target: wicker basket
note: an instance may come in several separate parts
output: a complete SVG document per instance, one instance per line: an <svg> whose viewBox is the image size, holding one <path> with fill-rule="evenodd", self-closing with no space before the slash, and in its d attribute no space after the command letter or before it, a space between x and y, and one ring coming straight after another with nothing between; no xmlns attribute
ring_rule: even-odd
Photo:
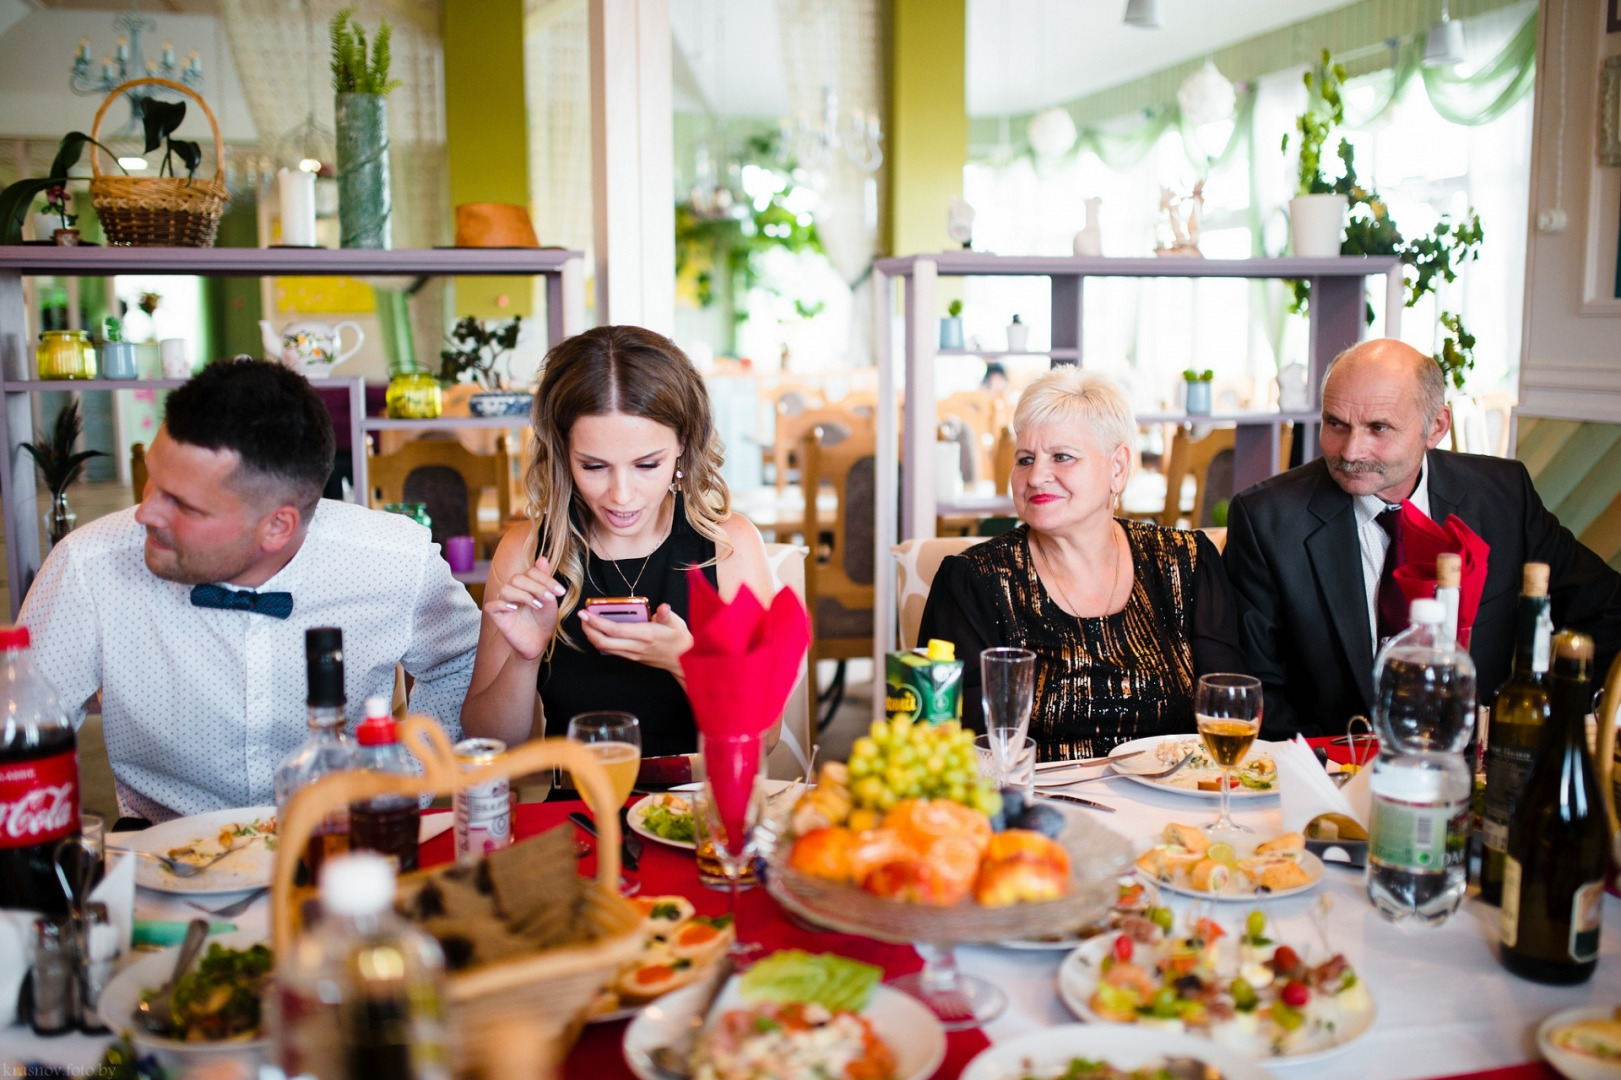
<svg viewBox="0 0 1621 1080"><path fill-rule="evenodd" d="M402 724L401 739L425 765L421 778L357 772L333 774L296 793L282 814L272 891L272 925L277 958L287 956L296 937L303 890L294 889L294 877L299 857L315 827L330 813L367 797L396 793L445 795L471 784L561 767L572 773L598 823L598 877L587 890L587 918L596 935L592 942L549 950L450 975L447 996L455 1043L456 1072L537 1080L552 1077L578 1035L590 1001L641 948L640 914L618 894L620 845L617 806L605 772L580 744L559 738L527 743L483 767L464 772L441 728L428 718L411 717Z"/></svg>
<svg viewBox="0 0 1621 1080"><path fill-rule="evenodd" d="M102 121L110 105L130 88L154 84L192 97L202 109L212 129L216 150L215 175L209 180L168 177L143 177L103 175L96 146L91 146L91 202L111 246L212 247L225 201L229 198L224 183L224 144L217 121L204 99L189 88L167 79L148 77L128 81L112 90L95 115L90 137L99 140Z"/></svg>

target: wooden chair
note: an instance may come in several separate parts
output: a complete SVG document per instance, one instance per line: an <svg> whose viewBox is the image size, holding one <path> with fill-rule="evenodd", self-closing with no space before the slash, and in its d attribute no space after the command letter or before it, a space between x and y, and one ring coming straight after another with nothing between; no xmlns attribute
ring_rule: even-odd
<svg viewBox="0 0 1621 1080"><path fill-rule="evenodd" d="M138 442L131 445L130 455L131 481L135 504L143 502L145 488L148 480L148 472L145 459L146 447L144 443Z"/></svg>
<svg viewBox="0 0 1621 1080"><path fill-rule="evenodd" d="M1199 524L1206 503L1207 485L1212 464L1222 451L1232 451L1235 445L1235 428L1215 428L1201 439L1192 439L1188 428L1178 427L1173 440L1166 476L1167 483L1165 504L1160 516L1160 525L1174 528L1181 516L1181 492L1184 480L1190 473L1195 477L1196 491L1192 513L1195 525Z"/></svg>
<svg viewBox="0 0 1621 1080"><path fill-rule="evenodd" d="M776 434L772 448L776 490L780 496L788 484L790 470L801 465L800 447L807 436L818 427L824 428L827 434L826 445L832 445L847 435L863 432L875 435L876 421L873 412L861 413L835 406L808 409L793 416L778 413Z"/></svg>
<svg viewBox="0 0 1621 1080"><path fill-rule="evenodd" d="M493 455L476 455L456 441L420 439L408 442L391 454L367 454L371 505L376 509L390 503L413 501L428 502L436 543L452 535L472 535L479 540L487 555L499 538L499 531L481 536L477 511L484 488L494 487L500 522L505 522L511 514L511 469L507 438L502 432ZM460 498L443 495L444 488L457 486L440 484L448 472L459 478ZM412 496L425 487L438 498ZM458 501L465 501L464 520L461 511ZM462 525L466 532L455 531Z"/></svg>
<svg viewBox="0 0 1621 1080"><path fill-rule="evenodd" d="M940 423L956 420L967 429L975 449L973 475L965 475L965 480L972 481L994 474L997 433L1005 423L1005 409L1000 398L985 390L977 389L955 393L937 402L936 413Z"/></svg>
<svg viewBox="0 0 1621 1080"><path fill-rule="evenodd" d="M812 552L806 563L806 602L812 624L812 641L809 652L811 671L816 673L819 660L835 660L839 664L831 684L817 696L824 709L817 729L827 726L842 700L846 660L873 655L872 623L875 600L874 546L875 515L876 435L870 428L853 432L846 438L831 444L825 429L817 427L806 436L800 448L806 504L805 536ZM837 506L832 522L820 521L815 495L824 481L836 492Z"/></svg>
<svg viewBox="0 0 1621 1080"><path fill-rule="evenodd" d="M1016 445L1014 433L1010 426L1003 425L997 438L993 459L992 475L995 483L995 490L998 495L1008 495L1010 491L1010 479L1016 456Z"/></svg>
<svg viewBox="0 0 1621 1080"><path fill-rule="evenodd" d="M890 548L895 557L897 578L896 599L900 650L916 648L921 618L933 580L944 558L958 554L983 540L976 537L951 537L920 540L907 540Z"/></svg>

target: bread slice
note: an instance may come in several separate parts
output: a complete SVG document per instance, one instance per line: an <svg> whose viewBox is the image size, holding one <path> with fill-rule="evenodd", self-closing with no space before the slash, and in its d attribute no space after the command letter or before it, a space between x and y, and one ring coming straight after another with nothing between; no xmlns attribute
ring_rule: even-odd
<svg viewBox="0 0 1621 1080"><path fill-rule="evenodd" d="M1297 888L1311 883L1311 877L1299 863L1287 857L1271 856L1241 860L1238 867L1261 887L1273 891Z"/></svg>
<svg viewBox="0 0 1621 1080"><path fill-rule="evenodd" d="M1304 837L1299 832L1290 832L1258 845L1255 849L1255 855L1289 854L1301 852L1305 849Z"/></svg>
<svg viewBox="0 0 1621 1080"><path fill-rule="evenodd" d="M1163 836L1167 844L1177 845L1203 856L1211 844L1203 830L1195 826L1173 823L1166 826Z"/></svg>
<svg viewBox="0 0 1621 1080"><path fill-rule="evenodd" d="M1193 888L1202 891L1216 893L1224 891L1231 879L1231 868L1212 859L1205 858L1194 866L1189 873L1189 879Z"/></svg>

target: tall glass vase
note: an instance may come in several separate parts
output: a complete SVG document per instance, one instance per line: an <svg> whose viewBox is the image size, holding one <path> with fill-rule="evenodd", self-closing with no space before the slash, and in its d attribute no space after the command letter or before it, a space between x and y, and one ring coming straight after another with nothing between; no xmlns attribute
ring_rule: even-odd
<svg viewBox="0 0 1621 1080"><path fill-rule="evenodd" d="M54 494L50 508L43 514L43 521L51 546L55 546L76 526L77 515L69 506L64 492Z"/></svg>
<svg viewBox="0 0 1621 1080"><path fill-rule="evenodd" d="M337 161L339 191L340 243L343 248L391 249L391 199L386 97L378 94L340 93L336 95Z"/></svg>

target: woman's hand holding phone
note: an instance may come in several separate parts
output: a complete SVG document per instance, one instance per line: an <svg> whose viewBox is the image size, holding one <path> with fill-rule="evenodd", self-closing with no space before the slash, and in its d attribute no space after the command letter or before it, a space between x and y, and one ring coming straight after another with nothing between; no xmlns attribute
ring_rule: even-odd
<svg viewBox="0 0 1621 1080"><path fill-rule="evenodd" d="M589 642L604 654L617 656L669 672L684 684L684 676L679 661L680 655L691 648L693 639L684 621L666 604L661 604L649 622L624 623L593 615L588 610L581 612L581 626Z"/></svg>
<svg viewBox="0 0 1621 1080"><path fill-rule="evenodd" d="M552 575L548 561L542 556L531 566L487 594L483 610L514 651L525 660L537 660L546 649L556 629L558 614L557 600L567 591Z"/></svg>

